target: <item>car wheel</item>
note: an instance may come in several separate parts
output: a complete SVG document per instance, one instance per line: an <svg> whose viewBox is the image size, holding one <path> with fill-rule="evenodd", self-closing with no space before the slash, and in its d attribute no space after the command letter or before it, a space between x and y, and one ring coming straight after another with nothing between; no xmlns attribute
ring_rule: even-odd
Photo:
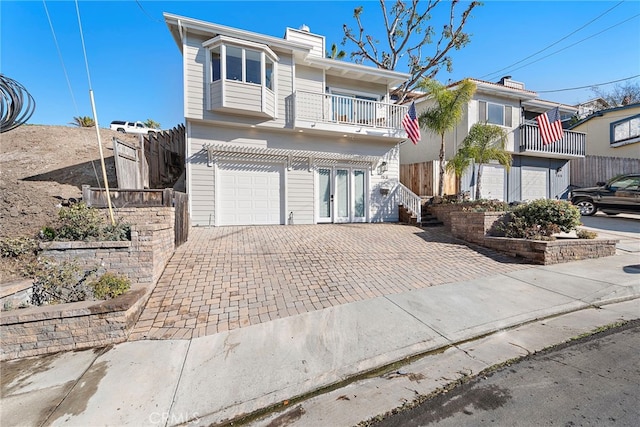
<svg viewBox="0 0 640 427"><path fill-rule="evenodd" d="M124 133L125 133L125 130L123 128L119 128L118 127L117 132Z"/></svg>
<svg viewBox="0 0 640 427"><path fill-rule="evenodd" d="M595 214L597 210L597 209L593 202L590 200L583 199L576 202L575 204L578 208L580 211L581 215L586 216L591 216Z"/></svg>

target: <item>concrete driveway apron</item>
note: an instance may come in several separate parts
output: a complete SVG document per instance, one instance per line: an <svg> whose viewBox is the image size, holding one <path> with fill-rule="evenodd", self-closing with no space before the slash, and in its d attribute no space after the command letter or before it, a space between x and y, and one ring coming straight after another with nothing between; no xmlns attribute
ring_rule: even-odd
<svg viewBox="0 0 640 427"><path fill-rule="evenodd" d="M396 224L329 224L325 225L268 226L201 228L195 227L190 230L189 241L178 248L168 264L130 336L130 340L151 339L189 339L360 300L448 283L495 275L533 267L512 258L478 246L470 246L454 238L442 228L421 228Z"/></svg>

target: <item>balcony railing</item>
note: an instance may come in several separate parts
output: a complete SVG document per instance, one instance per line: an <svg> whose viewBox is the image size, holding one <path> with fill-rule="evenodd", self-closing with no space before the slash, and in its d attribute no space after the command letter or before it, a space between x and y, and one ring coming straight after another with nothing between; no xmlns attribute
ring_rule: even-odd
<svg viewBox="0 0 640 427"><path fill-rule="evenodd" d="M520 153L528 153L548 155L552 157L566 158L575 157L584 157L586 146L586 134L579 132L564 130L563 137L561 140L545 145L542 141L537 124L526 123L520 126Z"/></svg>
<svg viewBox="0 0 640 427"><path fill-rule="evenodd" d="M408 110L407 106L393 104L347 96L305 91L297 91L295 95L295 108L296 120L301 120L313 122L342 124L395 130L402 130L402 119Z"/></svg>

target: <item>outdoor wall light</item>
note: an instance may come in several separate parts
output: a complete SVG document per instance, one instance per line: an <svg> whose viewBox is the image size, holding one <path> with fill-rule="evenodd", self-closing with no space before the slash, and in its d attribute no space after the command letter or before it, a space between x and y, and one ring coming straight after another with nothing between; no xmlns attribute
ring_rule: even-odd
<svg viewBox="0 0 640 427"><path fill-rule="evenodd" d="M378 167L378 171L379 175L381 175L386 172L388 171L388 163L383 161Z"/></svg>

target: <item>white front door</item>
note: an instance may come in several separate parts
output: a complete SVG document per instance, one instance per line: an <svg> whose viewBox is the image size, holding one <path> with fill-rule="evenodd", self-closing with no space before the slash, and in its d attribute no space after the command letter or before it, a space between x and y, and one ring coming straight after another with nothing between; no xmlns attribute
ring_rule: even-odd
<svg viewBox="0 0 640 427"><path fill-rule="evenodd" d="M318 204L317 221L323 223L367 222L366 215L368 204L367 193L366 170L347 167L320 167L317 172L318 182L317 200Z"/></svg>

